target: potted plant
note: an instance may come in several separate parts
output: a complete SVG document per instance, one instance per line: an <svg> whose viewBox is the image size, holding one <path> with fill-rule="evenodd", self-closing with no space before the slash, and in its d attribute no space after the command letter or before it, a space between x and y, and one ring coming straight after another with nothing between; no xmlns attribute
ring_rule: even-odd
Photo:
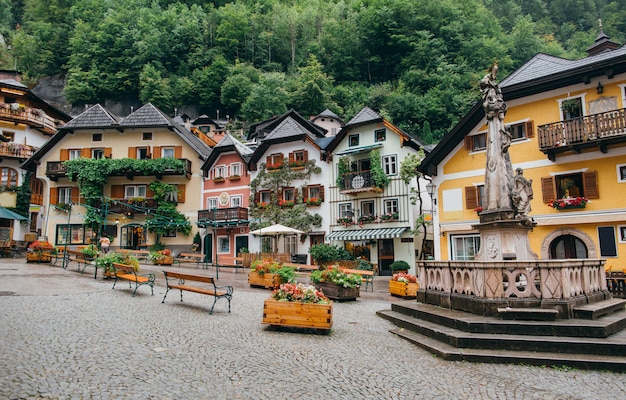
<svg viewBox="0 0 626 400"><path fill-rule="evenodd" d="M391 271L395 274L396 273L403 272L407 273L410 268L409 264L407 262L400 260L396 261L394 261L390 266Z"/></svg>
<svg viewBox="0 0 626 400"><path fill-rule="evenodd" d="M336 245L332 245L324 243L320 243L310 247L309 253L314 261L318 264L322 270L326 265L335 261L342 260L351 260L352 257L345 248L340 247Z"/></svg>
<svg viewBox="0 0 626 400"><path fill-rule="evenodd" d="M389 290L392 295L408 299L412 298L416 298L418 287L417 279L415 275L409 274L404 272L400 272L393 275L391 280L389 282Z"/></svg>
<svg viewBox="0 0 626 400"><path fill-rule="evenodd" d="M192 242L192 252L197 252L201 247L201 237L199 232L196 232Z"/></svg>
<svg viewBox="0 0 626 400"><path fill-rule="evenodd" d="M27 262L51 262L51 255L55 250L53 246L49 242L45 241L40 241L38 240L31 243L28 248L27 255Z"/></svg>
<svg viewBox="0 0 626 400"><path fill-rule="evenodd" d="M281 265L276 261L271 259L254 260L250 266L251 270L248 276L248 282L251 286L255 286L274 289L283 283L293 282L295 279L295 268Z"/></svg>
<svg viewBox="0 0 626 400"><path fill-rule="evenodd" d="M148 260L152 262L156 265L171 265L173 262L173 257L169 249L161 249L163 250L151 251L148 256Z"/></svg>
<svg viewBox="0 0 626 400"><path fill-rule="evenodd" d="M92 260L98 257L99 253L98 247L92 244L81 249L80 251L87 260Z"/></svg>
<svg viewBox="0 0 626 400"><path fill-rule="evenodd" d="M328 298L339 301L356 300L360 295L360 286L362 282L362 277L357 274L351 274L344 272L338 265L332 265L324 270L312 271L310 277L311 281L319 290L323 291Z"/></svg>
<svg viewBox="0 0 626 400"><path fill-rule="evenodd" d="M262 323L272 326L283 326L299 328L309 328L327 331L332 327L332 302L320 291L313 286L300 283L296 284L292 283L285 283L273 291L271 297L264 302L263 318Z"/></svg>

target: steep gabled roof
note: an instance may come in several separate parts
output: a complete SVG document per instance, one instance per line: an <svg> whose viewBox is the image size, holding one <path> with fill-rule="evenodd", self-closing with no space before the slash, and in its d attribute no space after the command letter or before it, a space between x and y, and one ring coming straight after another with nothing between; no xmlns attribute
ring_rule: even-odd
<svg viewBox="0 0 626 400"><path fill-rule="evenodd" d="M174 121L172 120L160 110L150 103L148 103L138 109L126 117L121 120L120 125L127 127L149 127L172 126Z"/></svg>
<svg viewBox="0 0 626 400"><path fill-rule="evenodd" d="M500 85L505 101L509 101L572 85L583 83L588 84L593 77L606 76L611 78L615 75L626 72L626 45L614 50L601 53L579 60L569 60L540 53L527 62L504 79ZM447 133L430 154L427 155L420 165L419 170L428 175L435 175L439 163L446 158L473 128L484 119L484 110L480 100L474 104L469 112Z"/></svg>
<svg viewBox="0 0 626 400"><path fill-rule="evenodd" d="M119 125L119 118L106 110L100 104L96 104L85 111L64 125L62 129L67 130L82 128L108 128Z"/></svg>
<svg viewBox="0 0 626 400"><path fill-rule="evenodd" d="M344 126L349 127L366 124L378 121L382 121L384 119L380 115L368 107L365 107L360 111Z"/></svg>
<svg viewBox="0 0 626 400"><path fill-rule="evenodd" d="M238 153L242 160L247 164L252 156L254 150L245 145L231 135L227 133L224 138L213 148L211 153L203 164L202 169L206 175L208 171L216 161L221 154L234 151Z"/></svg>
<svg viewBox="0 0 626 400"><path fill-rule="evenodd" d="M252 162L257 162L272 144L308 140L318 147L317 140L325 137L326 130L303 118L295 110L291 110L277 118L273 118L268 124L264 125L266 135L259 146L254 152L250 160Z"/></svg>
<svg viewBox="0 0 626 400"><path fill-rule="evenodd" d="M266 120L252 125L247 136L247 140L259 139L258 141L266 140L269 135L276 129L278 125L282 123L286 118L290 117L305 128L305 130L310 132L314 137L323 137L327 132L327 130L312 123L309 120L305 119L298 113L292 109L287 112L279 116L270 118Z"/></svg>

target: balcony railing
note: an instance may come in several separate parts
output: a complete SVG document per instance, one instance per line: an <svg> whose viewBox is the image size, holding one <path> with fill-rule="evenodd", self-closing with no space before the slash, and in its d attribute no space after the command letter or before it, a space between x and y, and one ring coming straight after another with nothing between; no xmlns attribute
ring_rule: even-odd
<svg viewBox="0 0 626 400"><path fill-rule="evenodd" d="M0 143L0 157L4 157L24 159L31 157L38 148L32 146L10 142L8 143Z"/></svg>
<svg viewBox="0 0 626 400"><path fill-rule="evenodd" d="M60 177L65 177L67 172L64 161L48 161L46 167L46 175L55 182ZM189 179L192 173L192 162L187 159L178 159L184 162L185 166L184 172L180 173L174 170L165 169L154 175L160 180L164 175L185 175ZM147 176L141 171L126 171L123 173L111 174L111 176L126 176L127 178L132 180L134 176Z"/></svg>
<svg viewBox="0 0 626 400"><path fill-rule="evenodd" d="M602 113L589 115L582 117L566 121L555 122L539 126L538 131L539 147L541 151L549 155L550 159L554 160L554 154L571 150L578 151L584 148L599 147L602 152L606 152L608 145L613 143L626 142L626 109L620 109Z"/></svg>
<svg viewBox="0 0 626 400"><path fill-rule="evenodd" d="M356 172L348 173L344 175L341 183L340 190L348 192L357 191L363 191L368 190L375 186L373 181L372 176L370 171L362 171Z"/></svg>
<svg viewBox="0 0 626 400"><path fill-rule="evenodd" d="M248 225L248 208L234 207L232 208L228 208L204 210L198 210L198 226L227 226Z"/></svg>
<svg viewBox="0 0 626 400"><path fill-rule="evenodd" d="M109 200L106 205L101 201L96 201L94 205L95 208L105 209L108 214L123 214L129 216L133 216L137 214L145 213L156 209L157 205L156 201L152 198L139 199L135 198L114 198Z"/></svg>
<svg viewBox="0 0 626 400"><path fill-rule="evenodd" d="M45 114L42 110L21 106L15 103L10 104L4 103L0 105L0 119L16 123L23 123L48 134L54 134L63 124L63 122L54 119Z"/></svg>

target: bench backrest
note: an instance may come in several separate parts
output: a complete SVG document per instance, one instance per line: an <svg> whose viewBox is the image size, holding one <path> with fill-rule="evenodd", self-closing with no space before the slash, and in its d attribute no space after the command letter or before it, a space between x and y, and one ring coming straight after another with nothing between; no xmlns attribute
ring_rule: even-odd
<svg viewBox="0 0 626 400"><path fill-rule="evenodd" d="M80 251L68 249L64 251L71 256L76 256L76 258L84 258L84 254Z"/></svg>
<svg viewBox="0 0 626 400"><path fill-rule="evenodd" d="M163 272L165 276L166 280L171 279L177 279L187 281L193 281L209 283L214 285L214 278L205 276L192 275L188 274L174 272L164 271Z"/></svg>
<svg viewBox="0 0 626 400"><path fill-rule="evenodd" d="M135 274L136 272L133 266L124 264L114 263L113 262L113 267L117 270L119 270L129 273Z"/></svg>
<svg viewBox="0 0 626 400"><path fill-rule="evenodd" d="M179 258L186 258L199 259L203 259L204 257L204 255L195 253L181 253L179 256Z"/></svg>
<svg viewBox="0 0 626 400"><path fill-rule="evenodd" d="M349 269L342 269L343 272L350 274L358 274L364 276L373 276L374 274L374 272L369 270L365 270Z"/></svg>

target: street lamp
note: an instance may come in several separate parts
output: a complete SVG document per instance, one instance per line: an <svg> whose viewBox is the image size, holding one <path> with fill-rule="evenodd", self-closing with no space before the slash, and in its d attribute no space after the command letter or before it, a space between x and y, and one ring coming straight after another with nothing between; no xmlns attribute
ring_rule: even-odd
<svg viewBox="0 0 626 400"><path fill-rule="evenodd" d="M436 190L437 189L436 185L431 182L433 181L429 181L426 186L426 188L427 192L430 197L433 204L436 204L436 200L434 196L435 196Z"/></svg>

